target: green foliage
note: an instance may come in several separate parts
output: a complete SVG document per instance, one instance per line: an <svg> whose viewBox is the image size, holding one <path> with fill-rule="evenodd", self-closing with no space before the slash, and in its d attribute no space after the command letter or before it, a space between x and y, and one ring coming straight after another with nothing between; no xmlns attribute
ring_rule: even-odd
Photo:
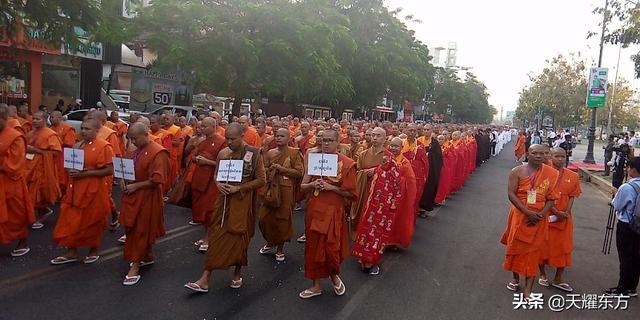
<svg viewBox="0 0 640 320"><path fill-rule="evenodd" d="M430 111L436 113L444 115L444 120L447 121L453 120L459 122L484 123L489 123L492 119L496 112L495 108L488 103L488 94L485 85L477 79L475 75L469 72L466 75L464 80L460 79L454 70L439 68L436 72L434 93L431 98L436 102ZM447 109L450 105L453 114L447 115Z"/></svg>
<svg viewBox="0 0 640 320"><path fill-rule="evenodd" d="M612 44L622 44L625 48L634 45L640 44L640 2L636 1L620 0L609 0L609 7L607 11L607 20L606 18L607 27L605 31L605 41ZM640 79L640 51L632 56L635 66L635 77ZM604 15L604 7L597 7L593 12L598 15ZM596 32L592 32L588 36L594 36Z"/></svg>

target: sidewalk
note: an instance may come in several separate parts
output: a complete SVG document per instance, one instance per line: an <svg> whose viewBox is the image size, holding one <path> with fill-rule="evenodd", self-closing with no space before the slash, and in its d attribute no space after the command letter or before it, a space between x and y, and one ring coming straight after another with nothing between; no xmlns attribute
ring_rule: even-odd
<svg viewBox="0 0 640 320"><path fill-rule="evenodd" d="M577 144L575 149L573 149L573 157L572 162L580 163L584 160L587 150L588 141L584 138L581 144ZM602 147L606 144L602 141L596 140L594 146L594 158L597 164L604 165L604 151Z"/></svg>

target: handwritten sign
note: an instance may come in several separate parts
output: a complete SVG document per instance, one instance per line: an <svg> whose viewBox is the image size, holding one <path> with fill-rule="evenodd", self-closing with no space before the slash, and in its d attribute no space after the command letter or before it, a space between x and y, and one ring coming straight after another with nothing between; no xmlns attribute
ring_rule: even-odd
<svg viewBox="0 0 640 320"><path fill-rule="evenodd" d="M216 179L219 182L242 182L243 168L244 160L220 160L218 164L218 173Z"/></svg>
<svg viewBox="0 0 640 320"><path fill-rule="evenodd" d="M338 154L310 153L309 153L308 155L307 174L311 176L337 177L338 171Z"/></svg>
<svg viewBox="0 0 640 320"><path fill-rule="evenodd" d="M114 177L123 179L131 181L135 181L135 167L133 159L129 159L116 157L112 157L112 162L113 160Z"/></svg>
<svg viewBox="0 0 640 320"><path fill-rule="evenodd" d="M64 148L63 153L64 151L64 168L67 169L84 170L84 150L82 149L68 148Z"/></svg>

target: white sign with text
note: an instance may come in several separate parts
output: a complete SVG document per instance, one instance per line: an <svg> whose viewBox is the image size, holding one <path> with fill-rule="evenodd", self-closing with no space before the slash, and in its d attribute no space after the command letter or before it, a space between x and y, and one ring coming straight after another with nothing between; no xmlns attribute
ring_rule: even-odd
<svg viewBox="0 0 640 320"><path fill-rule="evenodd" d="M338 154L310 153L308 156L307 174L311 176L337 177L338 173Z"/></svg>
<svg viewBox="0 0 640 320"><path fill-rule="evenodd" d="M84 170L84 150L82 149L68 148L64 148L63 152L64 154L64 168L67 169Z"/></svg>
<svg viewBox="0 0 640 320"><path fill-rule="evenodd" d="M121 158L117 157L113 157L112 160L113 161L114 177L123 179L131 181L135 181L135 165L132 159Z"/></svg>
<svg viewBox="0 0 640 320"><path fill-rule="evenodd" d="M241 182L242 180L244 160L220 160L218 164L218 172L216 180L219 182Z"/></svg>

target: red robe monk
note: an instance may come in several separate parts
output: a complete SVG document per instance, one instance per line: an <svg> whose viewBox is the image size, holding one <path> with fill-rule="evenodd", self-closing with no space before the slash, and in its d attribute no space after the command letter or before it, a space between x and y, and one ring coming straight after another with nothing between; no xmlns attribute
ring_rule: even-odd
<svg viewBox="0 0 640 320"><path fill-rule="evenodd" d="M205 138L197 145L193 161L195 165L191 181L192 201L192 218L191 225L195 225L204 224L205 230L205 235L197 244L201 252L206 252L208 245L206 231L209 226L215 207L215 200L219 195L216 183L216 177L217 159L219 154L226 146L225 139L215 133L215 121L211 118L205 118L202 123L202 128Z"/></svg>
<svg viewBox="0 0 640 320"><path fill-rule="evenodd" d="M429 163L426 151L422 143L416 140L410 143L409 139L404 139L403 141L401 154L411 163L415 180L415 184L417 188L417 194L415 197L415 211L418 212L420 198L423 192L425 184L428 178L429 168Z"/></svg>
<svg viewBox="0 0 640 320"><path fill-rule="evenodd" d="M306 122L302 122L300 130L301 130L301 135L297 136L294 141L295 141L296 147L300 149L301 153L304 155L309 148L313 147L309 142L312 137L314 137L314 135L310 133L309 126L310 125Z"/></svg>
<svg viewBox="0 0 640 320"><path fill-rule="evenodd" d="M122 198L120 220L125 229L126 237L123 259L131 263L131 267L123 282L124 285L134 285L140 280L139 270L141 266L153 263L155 259L151 248L157 239L165 234L163 211L164 203L163 198L162 185L166 180L170 164L169 159L169 152L161 146L149 140L146 127L141 124L134 124L129 131L129 137L138 149L128 155L129 158L134 160L135 170L135 181L120 182L124 194Z"/></svg>
<svg viewBox="0 0 640 320"><path fill-rule="evenodd" d="M108 223L107 218L111 211L110 196L110 191L112 187L111 178L113 173L112 160L114 153L110 144L105 140L97 138L97 133L101 125L94 119L87 119L82 124L83 140L75 144L74 148L84 150L84 169L80 171L76 170L69 170L70 182L67 188L67 192L61 202L61 211L54 230L53 239L59 245L67 248L67 253L51 260L51 264L58 265L77 261L77 249L81 247L90 247L89 253L84 259L85 265L99 260L98 251L104 232L107 228Z"/></svg>
<svg viewBox="0 0 640 320"><path fill-rule="evenodd" d="M62 121L62 115L59 111L54 111L50 117L51 124L51 128L55 131L62 143L62 148L72 148L76 141L76 134L75 129L71 126L67 124ZM59 183L62 194L64 194L66 190L69 180L68 174L64 167L64 157L60 156L57 163Z"/></svg>
<svg viewBox="0 0 640 320"><path fill-rule="evenodd" d="M572 292L573 290L569 284L565 282L562 276L565 268L572 266L573 236L573 217L572 208L574 200L581 194L580 180L578 174L564 167L566 163L566 150L559 148L555 148L551 150L551 159L554 169L559 171L558 181L556 185L556 191L559 197L555 202L550 212L549 235L542 248L540 266L541 276L538 283L544 286L549 286L544 266L547 265L557 268L555 277L551 285L567 292Z"/></svg>
<svg viewBox="0 0 640 320"><path fill-rule="evenodd" d="M411 163L401 152L402 147L398 141L398 146L394 146L393 140L390 147L395 156L394 160L398 166L400 175L398 181L401 198L398 205L398 209L395 218L390 243L399 245L407 249L411 242L415 229L417 206L417 199L421 193L418 193L417 180Z"/></svg>
<svg viewBox="0 0 640 320"><path fill-rule="evenodd" d="M524 133L525 132L523 132L518 135L515 145L514 150L515 156L517 161L521 160L523 156L524 156L526 151L525 147L526 137Z"/></svg>
<svg viewBox="0 0 640 320"><path fill-rule="evenodd" d="M334 178L304 175L301 188L307 195L307 208L305 218L305 232L306 236L304 262L304 277L313 281L313 286L299 293L300 297L304 299L313 297L321 294L320 279L331 277L334 291L337 295L343 295L346 291L346 287L339 276L341 264L349 254L348 227L344 219L346 212L343 204L347 201L354 199L356 192L356 173L355 162L343 155L338 154L338 175ZM323 153L337 153L338 135L335 131L325 131L323 139L328 139L332 141L323 145Z"/></svg>
<svg viewBox="0 0 640 320"><path fill-rule="evenodd" d="M22 256L28 253L30 249L27 243L28 227L35 222L33 203L23 175L26 158L26 140L20 131L7 126L7 112L6 107L0 107L0 244L7 244L19 240L18 245L10 254L15 257Z"/></svg>
<svg viewBox="0 0 640 320"><path fill-rule="evenodd" d="M38 111L34 116L34 130L27 135L27 140L29 144L27 147L27 161L25 177L31 197L40 216L39 220L43 220L53 211L46 206L53 206L61 196L60 186L59 188L57 169L58 157L62 157L62 146L59 138L55 131L46 127L44 113ZM43 225L41 221L37 221L32 227L36 229L42 228Z"/></svg>
<svg viewBox="0 0 640 320"><path fill-rule="evenodd" d="M506 229L501 238L501 243L506 244L506 256L502 266L507 270L512 271L514 278L507 286L508 290L517 291L520 276L526 277L526 283L524 291L525 298L530 295L538 267L544 242L548 235L548 212L558 197L555 188L558 176L558 172L551 167L543 164L546 150L542 145L534 145L529 150L529 164L521 165L513 169L509 177L509 199L512 204L509 215Z"/></svg>
<svg viewBox="0 0 640 320"><path fill-rule="evenodd" d="M455 165L451 167L452 169L452 176L453 180L451 183L449 192L452 193L458 191L462 186L464 182L466 175L466 147L463 143L460 136L460 132L452 132L451 148L455 156Z"/></svg>

